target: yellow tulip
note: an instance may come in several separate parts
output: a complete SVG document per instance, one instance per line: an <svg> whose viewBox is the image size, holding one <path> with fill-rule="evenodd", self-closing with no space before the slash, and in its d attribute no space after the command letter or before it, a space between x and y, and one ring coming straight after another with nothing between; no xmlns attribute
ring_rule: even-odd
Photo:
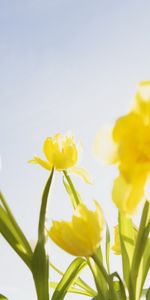
<svg viewBox="0 0 150 300"><path fill-rule="evenodd" d="M35 156L33 160L29 161L32 163L36 163L49 170L50 170L54 167L55 169L59 171L67 169L72 167L77 163L78 157L78 151L75 143L73 137L64 136L64 137L60 134L56 134L53 138L51 137L46 138L45 143L44 141L43 151L46 157L46 160L43 160L37 156Z"/></svg>
<svg viewBox="0 0 150 300"><path fill-rule="evenodd" d="M93 255L98 247L99 247L102 236L102 232L104 225L104 219L102 211L100 205L95 201L96 210L94 211L89 210L83 203L79 204L75 211L73 216L71 222L63 221L53 221L52 226L48 232L49 237L60 247L70 254L77 256L89 256Z"/></svg>
<svg viewBox="0 0 150 300"><path fill-rule="evenodd" d="M117 225L115 226L114 227L114 245L112 247L113 252L114 250L114 254L119 255L121 254L121 246L120 242L119 229L118 225ZM137 230L137 229L134 225L134 240L136 240L138 231Z"/></svg>
<svg viewBox="0 0 150 300"><path fill-rule="evenodd" d="M135 96L134 104L128 114L121 117L117 120L113 128L109 134L109 142L105 147L106 151L105 152L106 161L109 163L118 165L120 173L117 179L115 180L113 188L113 200L119 209L129 214L134 213L139 203L144 195L144 188L146 183L147 177L150 171L150 81L145 81L140 83L138 90ZM95 146L97 151L97 155L101 155L102 150L102 146L103 141L101 137L103 133L99 133L96 139ZM104 139L107 141L108 137Z"/></svg>
<svg viewBox="0 0 150 300"><path fill-rule="evenodd" d="M48 137L44 142L43 149L44 155L45 153L46 160L41 159L40 157L36 155L33 159L28 162L30 163L39 164L39 165L48 170L52 170L52 168L53 168L58 171L63 171L69 169L74 173L80 176L86 183L91 184L92 182L90 177L87 171L83 168L76 166L78 161L79 155L78 147L75 143L73 136L63 136L59 133L54 135L54 137Z"/></svg>

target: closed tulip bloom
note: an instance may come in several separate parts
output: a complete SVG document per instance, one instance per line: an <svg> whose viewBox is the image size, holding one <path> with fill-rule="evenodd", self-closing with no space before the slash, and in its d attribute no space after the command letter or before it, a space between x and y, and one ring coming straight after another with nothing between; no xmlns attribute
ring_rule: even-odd
<svg viewBox="0 0 150 300"><path fill-rule="evenodd" d="M102 233L104 225L104 219L102 211L100 205L95 201L96 210L94 211L89 210L83 203L79 204L73 215L71 222L63 221L53 221L52 226L48 232L49 237L60 247L70 254L77 256L89 256L93 255L98 247L99 247L102 236Z"/></svg>
<svg viewBox="0 0 150 300"><path fill-rule="evenodd" d="M140 82L138 90L135 96L134 103L129 113L119 118L109 133L109 148L107 142L105 146L106 151L102 151L105 155L104 159L109 163L118 165L120 174L114 182L113 190L112 194L113 200L119 209L128 214L133 214L144 195L144 189L148 175L150 171L150 81ZM100 132L96 139L95 147L97 155L101 156L101 152L103 148L104 141L101 139L102 133ZM103 139L107 141L108 137Z"/></svg>

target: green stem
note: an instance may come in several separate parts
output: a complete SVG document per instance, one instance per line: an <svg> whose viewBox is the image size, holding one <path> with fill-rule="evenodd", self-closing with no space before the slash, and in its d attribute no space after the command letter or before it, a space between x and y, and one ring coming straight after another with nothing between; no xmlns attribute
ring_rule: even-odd
<svg viewBox="0 0 150 300"><path fill-rule="evenodd" d="M46 252L45 245L46 240L45 227L46 210L47 206L49 192L51 187L54 170L53 168L48 179L43 192L39 220L38 235L38 239L36 247L32 257L32 262L31 264L32 268L32 272L35 285L37 294L37 299L40 300L49 300L49 259Z"/></svg>
<svg viewBox="0 0 150 300"><path fill-rule="evenodd" d="M45 222L46 210L47 206L48 196L52 182L53 175L54 173L54 169L52 169L50 176L47 182L43 192L42 198L42 202L40 212L39 220L38 235L38 239L42 239L41 238L45 237Z"/></svg>
<svg viewBox="0 0 150 300"><path fill-rule="evenodd" d="M118 300L118 298L115 292L113 285L113 283L110 277L107 273L107 272L102 264L102 263L99 258L97 254L93 254L92 257L94 261L98 267L103 276L107 283L109 287L109 292L111 296L111 299L116 300Z"/></svg>
<svg viewBox="0 0 150 300"><path fill-rule="evenodd" d="M80 200L77 193L72 181L70 177L67 172L67 171L64 170L63 173L69 185L73 195L74 197L75 203L74 207L75 206L74 208L76 208L80 202Z"/></svg>
<svg viewBox="0 0 150 300"><path fill-rule="evenodd" d="M92 272L95 283L96 289L97 287L98 294L101 298L100 299L106 300L103 289L102 290L101 278L99 276L97 269L97 265L94 264L96 263L90 260L92 259L88 258L87 257L87 262L91 271Z"/></svg>

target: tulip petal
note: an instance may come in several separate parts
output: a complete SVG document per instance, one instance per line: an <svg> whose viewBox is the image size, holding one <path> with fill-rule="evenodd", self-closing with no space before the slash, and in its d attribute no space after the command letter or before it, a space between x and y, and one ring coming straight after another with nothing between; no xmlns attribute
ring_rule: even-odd
<svg viewBox="0 0 150 300"><path fill-rule="evenodd" d="M37 156L36 156L31 160L30 159L29 163L38 164L45 168L45 169L50 170L52 169L52 167L49 163L49 162L43 160Z"/></svg>
<svg viewBox="0 0 150 300"><path fill-rule="evenodd" d="M117 162L118 160L118 148L116 143L114 142L112 134L112 129L111 127L107 127L105 126L100 129L96 136L93 147L93 152L96 158L100 159L102 160L108 164L112 164Z"/></svg>
<svg viewBox="0 0 150 300"><path fill-rule="evenodd" d="M90 184L92 184L92 180L91 180L90 176L86 170L86 169L79 167L74 167L70 169L72 170L71 171L75 174L81 177L85 182L85 183Z"/></svg>

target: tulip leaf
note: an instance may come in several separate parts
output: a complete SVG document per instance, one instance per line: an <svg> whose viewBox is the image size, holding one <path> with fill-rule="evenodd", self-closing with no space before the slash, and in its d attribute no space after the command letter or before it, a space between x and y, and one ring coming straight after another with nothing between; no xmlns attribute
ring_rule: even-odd
<svg viewBox="0 0 150 300"><path fill-rule="evenodd" d="M39 220L38 235L38 239L36 247L32 257L31 266L33 276L35 284L38 297L38 300L49 300L49 259L46 253L45 245L46 239L45 228L45 224L46 212L48 197L52 181L54 170L52 169L51 173L47 181L43 192L41 206Z"/></svg>
<svg viewBox="0 0 150 300"><path fill-rule="evenodd" d="M128 299L126 298L126 294L125 290L124 285L118 273L116 272L115 272L110 275L112 278L113 280L115 277L119 280L117 281L113 281L115 289L118 295L119 299L124 300Z"/></svg>
<svg viewBox="0 0 150 300"><path fill-rule="evenodd" d="M107 282L103 275L101 271L98 267L96 263L93 259L89 258L87 260L92 273L94 278L95 283L99 296L100 297L105 300L106 298L107 300L108 291ZM96 252L98 259L101 263L103 266L103 259L101 247L99 247Z"/></svg>
<svg viewBox="0 0 150 300"><path fill-rule="evenodd" d="M150 288L148 288L146 295L146 300L150 300Z"/></svg>
<svg viewBox="0 0 150 300"><path fill-rule="evenodd" d="M16 232L17 235L19 239L20 243L25 250L28 254L30 257L32 254L32 250L30 245L24 234L21 229L11 211L11 210L8 205L4 197L0 191L0 200L7 214L8 218L12 225L12 226Z"/></svg>
<svg viewBox="0 0 150 300"><path fill-rule="evenodd" d="M132 219L125 214L121 212L120 211L118 221L119 227L119 231L121 246L122 261L123 267L123 271L124 279L128 287L129 283L129 274L131 266L135 244L134 233L134 227L132 221Z"/></svg>
<svg viewBox="0 0 150 300"><path fill-rule="evenodd" d="M142 290L142 297L146 296L147 292L148 292L148 288L146 288Z"/></svg>
<svg viewBox="0 0 150 300"><path fill-rule="evenodd" d="M142 292L142 288L144 284L145 278L149 269L150 263L149 258L150 260L149 245L149 241L148 237L150 232L150 203L146 200L143 210L137 237L136 242L131 269L130 276L130 284L129 289L130 295L134 300L134 297L139 298ZM145 259L144 257L145 254Z"/></svg>
<svg viewBox="0 0 150 300"><path fill-rule="evenodd" d="M79 289L75 287L72 287L68 289L67 292L68 293L81 294L82 295L89 296L90 298L91 294L90 293L84 290ZM54 289L57 287L58 283L56 282L52 282L54 281L50 282L50 287Z"/></svg>
<svg viewBox="0 0 150 300"><path fill-rule="evenodd" d="M105 247L106 255L106 260L107 270L109 274L110 272L110 263L109 259L110 255L110 234L108 224L106 224L106 243Z"/></svg>
<svg viewBox="0 0 150 300"><path fill-rule="evenodd" d="M141 290L143 286L148 272L150 268L150 238L148 238L145 248L144 253L141 260L140 268L139 273L142 273Z"/></svg>
<svg viewBox="0 0 150 300"><path fill-rule="evenodd" d="M75 286L77 286L81 288L91 296L95 296L96 295L96 291L92 288L83 280L79 277L75 280L74 285ZM54 265L50 262L49 261L50 267L52 267L59 275L63 276L65 274L61 271Z"/></svg>
<svg viewBox="0 0 150 300"><path fill-rule="evenodd" d="M92 255L92 257L98 268L101 272L101 273L107 284L109 288L107 295L106 294L107 298L106 299L108 299L111 297L114 300L118 300L118 297L113 285L113 281L111 275L108 274L103 265L97 254L96 253ZM105 299L105 298L106 297L102 297L102 299Z"/></svg>
<svg viewBox="0 0 150 300"><path fill-rule="evenodd" d="M67 269L62 278L58 284L53 294L52 299L53 300L57 300L64 299L65 296L69 289L71 288L82 269L87 265L87 262L82 258L76 258L70 265Z"/></svg>
<svg viewBox="0 0 150 300"><path fill-rule="evenodd" d="M30 269L30 256L26 250L26 249L22 243L22 239L20 239L20 234L19 236L18 232L12 223L7 213L4 208L0 205L0 231L2 235L9 244L15 251Z"/></svg>
<svg viewBox="0 0 150 300"><path fill-rule="evenodd" d="M7 300L9 299L4 296L5 295L0 294L0 300Z"/></svg>

